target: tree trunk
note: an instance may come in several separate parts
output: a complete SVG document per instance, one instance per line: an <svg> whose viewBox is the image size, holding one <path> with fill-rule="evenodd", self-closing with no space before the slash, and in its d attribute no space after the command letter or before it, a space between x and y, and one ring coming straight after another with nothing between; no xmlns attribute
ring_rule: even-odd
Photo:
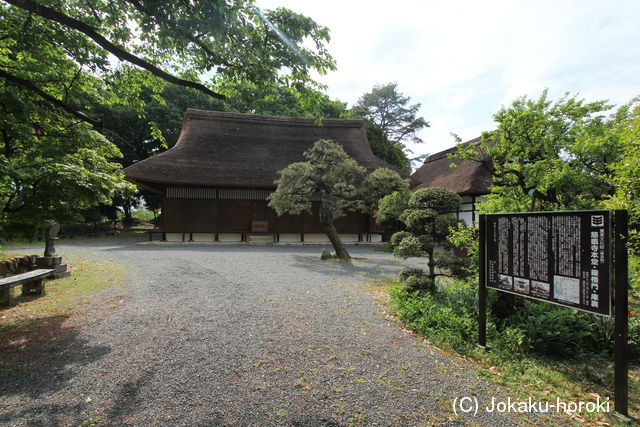
<svg viewBox="0 0 640 427"><path fill-rule="evenodd" d="M351 258L346 248L340 239L333 223L334 211L331 198L327 191L323 190L320 193L321 202L319 215L324 230L332 244L336 252L337 258L344 260L350 260Z"/></svg>
<svg viewBox="0 0 640 427"><path fill-rule="evenodd" d="M435 263L434 250L432 249L427 251L428 256L429 270L429 277L434 285L436 276L435 271Z"/></svg>
<svg viewBox="0 0 640 427"><path fill-rule="evenodd" d="M336 252L337 258L344 260L350 260L351 258L346 248L340 239L336 230L332 222L328 222L323 225L324 230L332 244Z"/></svg>
<svg viewBox="0 0 640 427"><path fill-rule="evenodd" d="M132 210L132 204L129 200L125 200L122 205L124 214L123 223L126 225L131 225L133 222L131 208Z"/></svg>

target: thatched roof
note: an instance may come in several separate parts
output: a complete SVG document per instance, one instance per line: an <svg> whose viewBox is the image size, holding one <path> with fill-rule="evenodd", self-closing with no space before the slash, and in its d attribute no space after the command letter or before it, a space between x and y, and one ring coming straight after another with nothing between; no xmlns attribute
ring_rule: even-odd
<svg viewBox="0 0 640 427"><path fill-rule="evenodd" d="M450 158L448 154L455 153L456 146L447 150L431 155L425 159L424 163L411 177L421 182L415 189L427 187L443 187L453 191L460 195L479 195L489 193L488 189L492 182L491 175L488 169L480 162ZM464 143L469 144L479 141L479 138ZM450 167L451 163L457 164L455 168Z"/></svg>
<svg viewBox="0 0 640 427"><path fill-rule="evenodd" d="M278 178L277 172L295 162L304 161L303 152L312 146L318 139L330 139L342 145L346 152L368 170L380 168L396 169L375 156L370 149L362 120L325 119L319 127L314 119L255 115L188 109L185 114L182 130L176 145L167 151L125 168L125 175L128 180L151 189L158 189L165 185L189 185L274 188L274 180Z"/></svg>

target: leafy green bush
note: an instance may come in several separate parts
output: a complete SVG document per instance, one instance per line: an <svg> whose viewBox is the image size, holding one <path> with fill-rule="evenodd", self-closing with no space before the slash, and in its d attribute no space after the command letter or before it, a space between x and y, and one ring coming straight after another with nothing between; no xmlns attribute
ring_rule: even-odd
<svg viewBox="0 0 640 427"><path fill-rule="evenodd" d="M401 282L403 282L408 278L412 276L416 276L420 277L427 276L427 272L424 269L415 267L406 267L401 270L401 271L399 275L399 278Z"/></svg>
<svg viewBox="0 0 640 427"><path fill-rule="evenodd" d="M409 235L401 240L400 242L394 245L394 255L402 257L417 256L423 253L421 239L413 235ZM398 233L391 237L395 237Z"/></svg>
<svg viewBox="0 0 640 427"><path fill-rule="evenodd" d="M512 359L525 354L532 354L555 358L578 359L586 357L610 357L613 353L613 319L589 314L566 308L524 299L516 312L505 319L497 319L489 312L487 335L490 343L500 357ZM466 354L474 351L478 328L477 286L473 281L451 280L447 283L439 283L437 291L429 293L412 291L406 284L420 281L418 276L407 275L410 271L406 269L404 284L392 288L392 308L397 316L408 326L425 335L428 339ZM629 343L631 360L640 360L640 318L631 315L629 319ZM488 303L497 298L496 292L490 292Z"/></svg>
<svg viewBox="0 0 640 427"><path fill-rule="evenodd" d="M503 329L517 328L523 332L524 338L523 346L526 352L554 357L571 358L578 358L584 355L591 354L606 355L612 344L612 322L606 319L569 309L529 300L525 300L523 306L512 315L504 320Z"/></svg>
<svg viewBox="0 0 640 427"><path fill-rule="evenodd" d="M393 248L397 247L406 237L410 237L411 235L412 234L406 231L401 231L393 234L390 239L390 246Z"/></svg>
<svg viewBox="0 0 640 427"><path fill-rule="evenodd" d="M407 290L412 291L416 291L432 293L436 290L435 284L431 278L427 276L410 276L404 281L404 285Z"/></svg>
<svg viewBox="0 0 640 427"><path fill-rule="evenodd" d="M423 334L429 339L443 345L448 346L458 351L465 353L474 350L478 331L476 295L472 289L459 286L441 287L437 293L412 292L401 285L392 288L392 307L396 315L408 326ZM447 301L457 300L458 304L447 304Z"/></svg>
<svg viewBox="0 0 640 427"><path fill-rule="evenodd" d="M378 207L375 213L376 222L390 232L395 232L403 230L405 227L404 223L400 220L401 213L406 209L409 197L409 193L406 191L397 191L382 198L378 203Z"/></svg>

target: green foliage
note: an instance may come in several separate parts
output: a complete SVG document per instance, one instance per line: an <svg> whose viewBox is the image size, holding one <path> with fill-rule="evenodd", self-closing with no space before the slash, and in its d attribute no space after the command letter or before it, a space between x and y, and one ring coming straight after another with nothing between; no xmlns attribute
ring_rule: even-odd
<svg viewBox="0 0 640 427"><path fill-rule="evenodd" d="M632 297L640 300L640 255L633 254L629 256L629 273L631 293Z"/></svg>
<svg viewBox="0 0 640 427"><path fill-rule="evenodd" d="M419 189L410 195L406 208L400 215L400 219L413 236L407 237L410 241L404 248L417 247L414 256L424 253L431 252L438 246L442 245L449 246L446 237L449 232L449 226L457 222L450 213L456 209L460 202L460 196L444 188L432 187ZM406 253L397 255L405 257L411 255ZM403 246L401 241L396 247Z"/></svg>
<svg viewBox="0 0 640 427"><path fill-rule="evenodd" d="M427 252L423 247L422 241L419 237L412 235L408 235L400 240L398 243L394 244L393 254L399 257L406 258L413 256L422 256ZM399 240L395 235L391 237L394 238L395 242Z"/></svg>
<svg viewBox="0 0 640 427"><path fill-rule="evenodd" d="M404 324L426 336L430 340L447 346L464 353L471 351L475 345L478 327L477 322L477 307L475 290L470 286L459 285L454 287L440 287L437 292L424 293L411 291L404 286L396 286L391 289L391 307L394 314L399 317Z"/></svg>
<svg viewBox="0 0 640 427"><path fill-rule="evenodd" d="M390 232L398 232L405 228L404 222L400 218L401 214L407 207L409 199L409 192L405 191L395 191L379 200L377 209L375 212L375 218L376 222Z"/></svg>
<svg viewBox="0 0 640 427"><path fill-rule="evenodd" d="M399 279L402 283L403 282L408 278L412 276L425 277L427 276L427 272L424 269L415 267L406 267L401 270L401 271L399 275Z"/></svg>
<svg viewBox="0 0 640 427"><path fill-rule="evenodd" d="M632 253L640 255L640 136L640 101L635 100L634 105L630 106L631 114L619 123L617 130L620 136L621 150L621 157L612 166L611 184L615 186L615 193L605 202L605 206L614 209L627 209L629 213L629 248Z"/></svg>
<svg viewBox="0 0 640 427"><path fill-rule="evenodd" d="M396 248L404 239L412 236L411 232L405 231L401 231L393 234L390 239L390 245L392 249Z"/></svg>
<svg viewBox="0 0 640 427"><path fill-rule="evenodd" d="M5 86L0 93L0 104L4 112L0 135L0 230L0 236L8 238L33 236L35 229L47 221L70 222L82 220L82 211L101 203L109 203L115 192L131 191L131 186L124 182L120 165L111 160L120 157L118 149L87 124L71 120L52 106L40 105L37 98L15 87Z"/></svg>
<svg viewBox="0 0 640 427"><path fill-rule="evenodd" d="M279 215L287 213L297 215L305 212L311 212L312 197L319 195L321 200L325 200L326 207L323 220L332 221L345 215L348 210L362 209L362 200L359 196L359 190L357 184L364 179L365 168L357 164L355 160L348 156L340 144L328 140L319 140L308 150L303 154L307 161L294 163L279 172L280 178L276 181L277 189L271 196L269 204Z"/></svg>
<svg viewBox="0 0 640 427"><path fill-rule="evenodd" d="M494 116L497 126L494 131L482 133L481 143L458 147L457 156L483 162L492 174L494 183L485 203L479 207L486 212L542 210L585 209L596 208L602 200L613 194L614 189L608 178L613 172L612 165L619 161L622 151L618 127L619 123L628 115L628 107L623 107L616 112L610 114L610 106L604 101L588 102L566 96L555 102L547 99L547 90L537 99L519 98L508 107L501 108Z"/></svg>
<svg viewBox="0 0 640 427"><path fill-rule="evenodd" d="M521 308L506 319L496 319L489 312L488 327L488 338L498 359L505 358L509 359L523 354L566 359L575 359L599 357L611 357L613 353L613 319L607 318L535 301L526 300ZM405 286L396 286L391 289L393 312L408 326L423 334L429 339L443 345L451 347L465 354L472 354L477 340L477 285L471 281L454 280L448 283L439 285L436 292L427 293L413 292ZM631 360L640 361L640 318L629 316L629 343ZM491 292L490 298L495 300L496 294ZM420 277L416 275L407 277Z"/></svg>
<svg viewBox="0 0 640 427"><path fill-rule="evenodd" d="M158 152L176 140L186 106L221 110L226 106L217 98L242 93L236 104L250 111L249 102L261 109L260 98L274 107L285 98L293 100L291 108L312 116L339 115L345 111L345 105L328 99L309 75L313 71L322 74L336 67L325 46L329 38L328 29L315 23L312 19L285 9L260 11L251 0L242 0L230 3L205 1L164 3L151 0L127 1L116 4L100 0L88 2L73 0L60 3L26 0L2 5L3 35L0 39L0 77L3 83L0 104L4 107L0 153L0 219L3 225L0 235L31 234L34 227L49 219L67 222L79 221L83 211L99 204L107 205L114 201L130 214L134 189L125 182L118 162L126 166ZM211 78L207 88L198 80L203 74ZM114 217L114 207L103 206L104 213Z"/></svg>
<svg viewBox="0 0 640 427"><path fill-rule="evenodd" d="M477 277L479 261L479 239L478 230L475 226L471 225L468 226L461 222L451 227L447 239L456 250L463 252L468 260L464 266L461 266L469 277Z"/></svg>
<svg viewBox="0 0 640 427"><path fill-rule="evenodd" d="M402 95L397 89L397 83L389 83L384 85L376 85L370 92L363 95L353 108L353 115L366 119L367 125L367 133L372 149L377 156L395 166L402 171L410 172L410 162L404 151L408 142L417 143L423 142L416 133L429 125L422 117L417 117L421 104L409 104L410 98Z"/></svg>
<svg viewBox="0 0 640 427"><path fill-rule="evenodd" d="M403 283L405 287L408 291L414 292L415 291L431 293L435 292L436 289L434 281L429 277L425 275L421 276L411 276L405 279Z"/></svg>
<svg viewBox="0 0 640 427"><path fill-rule="evenodd" d="M363 200L366 206L371 210L376 208L379 201L392 194L401 194L406 195L409 191L409 184L408 180L401 178L396 171L385 168L378 168L365 176L362 186L362 190Z"/></svg>
<svg viewBox="0 0 640 427"><path fill-rule="evenodd" d="M319 218L339 258L348 260L349 256L335 230L334 221L343 216L349 211L369 211L372 202L381 198L389 192L407 189L407 183L399 177L397 173L387 170L378 170L367 175L365 168L357 164L355 160L348 156L340 144L327 140L319 140L303 154L307 161L294 163L279 172L280 177L276 181L277 188L270 197L269 206L275 210L278 215L289 214L298 215L304 212L311 212L313 198L319 199Z"/></svg>
<svg viewBox="0 0 640 427"><path fill-rule="evenodd" d="M279 81L270 86L262 84L260 88L246 85L236 88L233 95L225 101L225 110L245 113L250 112L258 114L296 117L333 118L342 118L349 115L346 104L340 101L331 99L321 91L309 85L301 88L295 88L282 85Z"/></svg>
<svg viewBox="0 0 640 427"><path fill-rule="evenodd" d="M413 292L417 291L422 292L427 292L431 293L435 292L436 288L434 281L430 278L425 270L419 268L409 267L403 269L399 274L400 281L408 291Z"/></svg>
<svg viewBox="0 0 640 427"><path fill-rule="evenodd" d="M382 136L383 133L381 129L369 119L365 118L365 122L367 138L373 153L379 158L394 166L399 170L408 174L411 174L411 162L404 150L404 145L385 143Z"/></svg>
<svg viewBox="0 0 640 427"><path fill-rule="evenodd" d="M166 3L148 0L122 2L115 7L111 2L101 1L85 2L73 0L64 3L43 5L28 0L13 6L3 6L4 28L2 64L30 73L30 82L47 82L52 90L54 85L61 90L76 83L71 78L81 68L80 80L90 75L99 77L106 88L121 81L117 73L135 62L138 77L125 83L131 93L124 98L128 105L140 105L136 90L142 74L172 81L184 85L190 85L205 93L217 96L210 88L232 97L238 88L249 87L259 89L278 83L304 93L305 86L315 84L310 75L312 70L322 74L336 67L325 46L329 39L329 30L307 17L283 8L260 11L252 0L240 0L231 3L204 1ZM215 69L208 89L198 83L198 76ZM99 45L90 32L84 31L82 25L88 26L103 39ZM51 73L66 77L48 81L44 76ZM122 63L109 60L110 53L118 56ZM62 19L50 19L54 13L63 14ZM38 57L31 63L25 61L35 53ZM181 82L171 75L187 79Z"/></svg>
<svg viewBox="0 0 640 427"><path fill-rule="evenodd" d="M458 277L467 277L470 273L469 259L453 255L449 252L453 247L448 238L451 228L459 222L450 214L458 208L461 200L458 195L447 189L437 187L421 188L410 195L404 210L398 216L399 221L403 222L407 231L402 231L392 234L391 241L394 255L405 258L413 256L426 256L428 260L429 271L428 278L429 283L423 283L425 288L432 289L435 285L437 277L452 275ZM383 200L385 208L392 199L388 197L387 201ZM395 215L398 211L391 211L390 216ZM417 286L420 284L416 283L411 286Z"/></svg>

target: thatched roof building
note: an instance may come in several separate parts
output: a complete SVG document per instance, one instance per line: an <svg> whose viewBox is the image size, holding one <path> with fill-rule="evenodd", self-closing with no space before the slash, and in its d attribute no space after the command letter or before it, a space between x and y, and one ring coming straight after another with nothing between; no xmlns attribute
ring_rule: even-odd
<svg viewBox="0 0 640 427"><path fill-rule="evenodd" d="M183 185L270 188L275 188L274 180L278 178L278 172L294 162L304 161L303 152L312 146L318 139L330 139L342 145L346 152L369 170L380 168L396 169L374 155L367 141L363 120L325 119L319 126L314 119L255 115L187 109L182 130L176 145L169 150L128 167L125 171L127 179L136 184L159 191L166 185Z"/></svg>
<svg viewBox="0 0 640 427"><path fill-rule="evenodd" d="M492 181L491 174L483 162L464 160L449 156L456 152L456 146L438 153L433 154L426 158L422 166L412 174L413 178L421 183L412 189L431 187L443 187L455 192L462 197L463 204L457 216L469 223L476 220L476 204L482 196L488 194ZM479 138L463 143L467 145L478 142ZM486 154L480 153L479 160L486 160ZM451 167L452 163L457 166Z"/></svg>
<svg viewBox="0 0 640 427"><path fill-rule="evenodd" d="M433 187L434 186L447 188L462 196L465 195L480 195L487 194L492 181L490 172L483 163L475 161L464 160L448 157L456 151L456 146L438 153L433 154L426 158L423 164L411 177L420 182L415 188ZM467 145L478 142L479 138L464 143ZM451 167L452 162L457 167Z"/></svg>
<svg viewBox="0 0 640 427"><path fill-rule="evenodd" d="M303 152L320 139L330 139L342 145L346 152L360 164L370 170L381 168L396 169L375 156L368 145L363 120L325 119L319 126L314 119L254 115L187 109L182 130L176 145L167 151L125 168L125 177L136 185L163 194L162 213L163 227L169 239L188 240L219 240L223 239L244 240L263 234L277 241L286 234L285 238L296 240L321 239L322 228L314 215L286 216L279 217L267 206L269 194L275 189L274 180L278 179L278 172L294 162L304 161ZM351 214L336 223L338 231L349 236L346 240L371 240L373 234L381 231L367 214Z"/></svg>

